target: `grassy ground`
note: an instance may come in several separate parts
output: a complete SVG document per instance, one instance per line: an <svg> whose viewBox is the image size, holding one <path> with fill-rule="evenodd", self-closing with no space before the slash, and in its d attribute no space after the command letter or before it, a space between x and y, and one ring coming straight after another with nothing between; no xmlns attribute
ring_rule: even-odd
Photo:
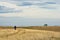
<svg viewBox="0 0 60 40"><path fill-rule="evenodd" d="M52 31L60 32L60 26L32 26L28 27L22 27L20 28L30 29L41 30Z"/></svg>
<svg viewBox="0 0 60 40"><path fill-rule="evenodd" d="M0 27L0 40L60 40L60 27L57 26L57 27L52 26L54 27L49 26L51 27L41 27L35 26L33 27L18 27L17 30L15 30L11 27L5 27L7 28L3 27Z"/></svg>

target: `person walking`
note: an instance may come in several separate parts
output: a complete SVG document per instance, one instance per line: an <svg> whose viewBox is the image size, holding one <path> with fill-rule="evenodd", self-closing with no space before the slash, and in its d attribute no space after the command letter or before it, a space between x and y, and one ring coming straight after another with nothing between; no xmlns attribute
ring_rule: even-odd
<svg viewBox="0 0 60 40"><path fill-rule="evenodd" d="M14 30L16 30L16 26L14 26Z"/></svg>

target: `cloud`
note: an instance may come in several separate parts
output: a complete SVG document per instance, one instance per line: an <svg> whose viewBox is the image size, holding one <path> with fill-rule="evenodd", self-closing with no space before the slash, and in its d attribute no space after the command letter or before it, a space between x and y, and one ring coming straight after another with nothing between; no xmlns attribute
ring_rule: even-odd
<svg viewBox="0 0 60 40"><path fill-rule="evenodd" d="M17 4L17 6L31 6L33 4L29 2L22 2L21 4Z"/></svg>
<svg viewBox="0 0 60 40"><path fill-rule="evenodd" d="M56 2L46 2L34 1L23 1L15 2L17 1L13 2L15 1L11 2L11 3L15 4L20 7L23 6L30 6L34 5L42 8L49 9L56 9Z"/></svg>
<svg viewBox="0 0 60 40"><path fill-rule="evenodd" d="M12 0L15 1L42 1L40 0Z"/></svg>
<svg viewBox="0 0 60 40"><path fill-rule="evenodd" d="M23 0L22 2L21 0L11 0L7 2L2 2L5 6L12 7L13 6L13 8L18 9L20 8L20 9L23 8L23 7L20 6L32 6L32 5L35 5L41 7L41 8L45 8L45 9L56 9L56 2L52 0L51 1L46 0L45 2L43 2L44 0L40 0L38 1L38 0L34 0L32 1L32 0L29 1L29 0L28 0L27 1L25 0L25 1ZM16 5L18 5L16 6ZM13 5L14 5L14 6Z"/></svg>
<svg viewBox="0 0 60 40"><path fill-rule="evenodd" d="M44 2L47 4L56 4L56 2Z"/></svg>
<svg viewBox="0 0 60 40"><path fill-rule="evenodd" d="M32 18L60 18L60 16L59 11L53 10L49 10L41 8L36 7L34 6L29 7L31 8L26 8L22 11L24 12L21 12L17 14L18 13L15 13L11 14L13 13L6 14L8 13L2 14L0 14L0 16L7 17L19 17ZM57 13L58 11L58 15Z"/></svg>
<svg viewBox="0 0 60 40"><path fill-rule="evenodd" d="M0 13L17 13L22 11L20 10L16 10L12 8L9 8L4 6L0 6Z"/></svg>
<svg viewBox="0 0 60 40"><path fill-rule="evenodd" d="M19 9L19 7L13 4L6 2L0 2L0 13L13 13L20 12L23 11Z"/></svg>
<svg viewBox="0 0 60 40"><path fill-rule="evenodd" d="M16 9L16 10L20 8L21 7L19 7L14 4L7 2L0 2L1 7L2 6L6 6L7 7Z"/></svg>
<svg viewBox="0 0 60 40"><path fill-rule="evenodd" d="M45 5L39 6L42 8L54 10L58 8L56 6L58 5L54 4L47 4L49 5Z"/></svg>
<svg viewBox="0 0 60 40"><path fill-rule="evenodd" d="M58 8L57 3L56 5L53 1L53 4L52 2L48 3L50 2L46 3L46 2L41 3L34 1L36 2L31 2L28 4L28 2L23 2L23 5L28 5L28 6L17 6L16 4L5 2L1 2L0 5L2 5L10 8L14 8L16 10L22 10L22 12L17 13L19 14L15 13L13 13L13 14L11 13L7 14L9 13L1 14L0 15L0 16L5 17L20 17L31 18L60 18L59 14L60 15L58 10L60 9L56 9L54 8ZM31 4L30 3L33 5L29 6L29 5ZM40 3L39 4L39 5L36 4ZM24 4L25 3L27 4ZM50 9L51 9L51 10L50 11ZM53 10L52 11L52 9L53 9ZM57 13L58 11L58 14ZM59 17L57 17L57 16L58 16Z"/></svg>
<svg viewBox="0 0 60 40"><path fill-rule="evenodd" d="M51 9L56 9L56 5L57 7L56 2L43 2L41 3L35 3L34 5L41 7L39 8Z"/></svg>

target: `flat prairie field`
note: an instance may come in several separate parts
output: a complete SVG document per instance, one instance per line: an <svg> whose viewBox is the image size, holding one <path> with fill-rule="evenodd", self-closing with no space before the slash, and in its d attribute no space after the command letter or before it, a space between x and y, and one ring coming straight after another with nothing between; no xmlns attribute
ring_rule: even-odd
<svg viewBox="0 0 60 40"><path fill-rule="evenodd" d="M0 27L0 40L60 40L60 27L56 26L58 27L52 27L54 26L50 27L17 27L17 29L15 31L13 28L9 28L3 27L5 28Z"/></svg>

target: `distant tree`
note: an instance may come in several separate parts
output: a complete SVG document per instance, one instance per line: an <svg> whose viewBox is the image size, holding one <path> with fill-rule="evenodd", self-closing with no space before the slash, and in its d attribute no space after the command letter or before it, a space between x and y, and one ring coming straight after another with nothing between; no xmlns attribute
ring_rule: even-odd
<svg viewBox="0 0 60 40"><path fill-rule="evenodd" d="M48 26L48 24L44 24L44 26Z"/></svg>

